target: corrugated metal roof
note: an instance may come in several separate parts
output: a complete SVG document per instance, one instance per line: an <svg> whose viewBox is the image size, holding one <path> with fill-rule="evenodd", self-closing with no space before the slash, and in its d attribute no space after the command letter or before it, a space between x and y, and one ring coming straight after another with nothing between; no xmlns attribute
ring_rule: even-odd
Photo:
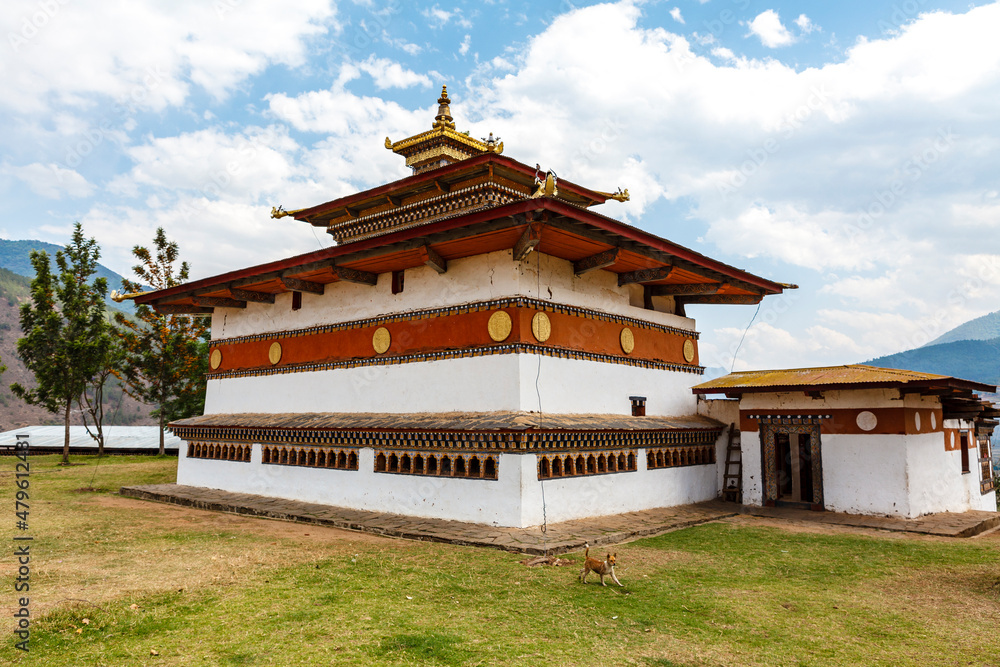
<svg viewBox="0 0 1000 667"><path fill-rule="evenodd" d="M105 448L109 450L122 449L144 449L159 450L159 426L104 426ZM34 426L24 427L0 433L0 446L13 445L18 435L29 435L29 448L62 448L64 444L65 426ZM70 445L71 449L92 448L96 451L97 443L87 432L85 426L70 426ZM168 431L164 436L165 448L176 449L182 440Z"/></svg>
<svg viewBox="0 0 1000 667"><path fill-rule="evenodd" d="M845 365L841 366L780 370L770 370L737 372L694 386L693 393L711 393L765 391L786 388L806 388L854 385L858 387L891 386L914 384L929 386L952 386L980 391L996 391L992 386L942 375L897 369L891 369L862 365Z"/></svg>

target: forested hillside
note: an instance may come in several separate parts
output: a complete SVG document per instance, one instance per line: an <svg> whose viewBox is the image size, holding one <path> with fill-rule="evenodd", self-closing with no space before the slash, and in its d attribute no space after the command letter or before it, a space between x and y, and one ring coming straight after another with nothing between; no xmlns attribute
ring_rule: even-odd
<svg viewBox="0 0 1000 667"><path fill-rule="evenodd" d="M989 340L962 340L941 344L927 346L874 359L864 363L871 365L947 375L994 385L1000 384L1000 337Z"/></svg>
<svg viewBox="0 0 1000 667"><path fill-rule="evenodd" d="M949 331L924 347L964 340L988 340L1000 338L1000 310L969 321Z"/></svg>
<svg viewBox="0 0 1000 667"><path fill-rule="evenodd" d="M0 432L27 425L48 424L62 424L62 417L48 412L39 407L27 405L11 393L9 386L14 381L26 386L33 385L33 376L22 364L16 354L16 341L21 335L19 312L20 305L29 300L31 280L4 268L0 268L0 362L7 367L7 371L0 375ZM123 395L118 383L105 389L106 424L151 424L156 423L149 416L149 407ZM83 424L77 412L72 419L72 424Z"/></svg>

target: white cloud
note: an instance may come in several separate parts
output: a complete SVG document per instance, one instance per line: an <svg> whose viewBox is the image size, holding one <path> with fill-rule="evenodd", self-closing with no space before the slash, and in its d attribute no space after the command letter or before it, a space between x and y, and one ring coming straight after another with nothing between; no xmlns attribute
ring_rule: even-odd
<svg viewBox="0 0 1000 667"><path fill-rule="evenodd" d="M433 7L422 10L421 14L428 19L432 28L440 28L453 21L462 28L471 28L473 23L464 17L460 8L454 8L450 10L442 9L437 3Z"/></svg>
<svg viewBox="0 0 1000 667"><path fill-rule="evenodd" d="M800 14L798 18L795 21L802 34L809 34L820 29L814 23L804 14Z"/></svg>
<svg viewBox="0 0 1000 667"><path fill-rule="evenodd" d="M1000 287L1000 251L990 245L1000 219L995 173L1000 173L1000 144L994 123L1000 109L1000 55L993 36L1000 30L1000 3L974 8L963 14L927 13L885 39L858 42L830 64L805 68L737 56L720 46L705 56L684 37L658 27L644 28L643 4L626 2L578 8L554 19L542 33L480 65L473 77L452 89L453 113L472 136L501 135L512 158L556 169L560 177L602 190L628 186L633 201L603 205L601 211L757 274L802 284L793 307L777 316L769 297L740 351L738 368L803 366L856 361L892 352L996 307ZM134 242L148 243L157 224L173 225L199 276L318 247L311 230L300 223L268 219L271 205L309 206L408 175L402 159L382 147L386 135L396 140L430 128L437 105L412 110L384 96L351 93L349 83L368 74L379 88L425 86L437 76L374 57L344 64L330 90L267 94L264 126L236 130L224 125L168 136L150 136L127 150L133 168L110 183L118 205L98 205L81 218L124 255ZM702 362L729 354L745 327L706 326ZM51 126L68 137L81 131L74 113ZM67 95L73 104L93 102L95 86L89 85ZM435 8L438 18L452 25L459 21L450 9ZM57 89L54 84L35 97L48 104ZM171 80L191 87L193 79L170 73ZM748 322L754 308L732 308ZM799 35L818 27L799 19ZM223 66L238 81L244 68ZM178 104L191 91L176 88ZM251 142L256 156L243 159Z"/></svg>
<svg viewBox="0 0 1000 667"><path fill-rule="evenodd" d="M147 143L128 149L128 155L136 164L130 171L114 180L108 187L123 196L135 196L149 188L156 189L163 199L178 194L239 202L258 202L274 195L293 175L298 146L289 138L284 127L250 127L235 135L226 134L218 129L203 130L173 137L151 138Z"/></svg>
<svg viewBox="0 0 1000 667"><path fill-rule="evenodd" d="M85 109L112 99L137 108L159 110L184 103L195 85L217 99L223 99L237 86L272 63L298 67L306 61L308 39L327 32L335 14L329 0L307 0L290 4L277 4L261 0L220 0L216 2L185 0L164 4L138 0L103 3L98 7L80 3L53 2L48 5L31 0L9 0L0 16L0 34L8 36L8 67L0 68L0 85L19 94L2 96L0 105L20 112L41 113L54 106Z"/></svg>
<svg viewBox="0 0 1000 667"><path fill-rule="evenodd" d="M670 10L670 15L677 23L685 24L685 21L682 16L680 8L675 7Z"/></svg>
<svg viewBox="0 0 1000 667"><path fill-rule="evenodd" d="M778 13L770 8L758 15L747 24L750 34L756 35L765 47L774 48L791 45L795 40L786 27L782 24Z"/></svg>
<svg viewBox="0 0 1000 667"><path fill-rule="evenodd" d="M641 28L641 8L624 3L586 7L559 17L519 55L507 54L505 70L485 70L471 96L476 115L504 138L508 153L526 163L554 167L561 177L604 190L628 186L632 202L605 205L602 211L669 238L691 245L705 239L701 251L760 274L803 285L803 299L791 317L804 320L832 307L864 319L871 312L885 313L869 333L856 331L848 321L823 321L795 363L846 363L898 350L907 337L884 333L894 319L934 317L953 289L940 276L960 276L968 248L981 248L986 258L1000 262L1000 250L983 246L982 238L996 229L998 198L992 174L1000 173L1000 147L994 122L1000 103L1000 56L992 36L1000 29L1000 4L977 7L964 14L927 13L886 39L857 42L839 62L799 70L772 59L754 61L719 50L709 57L693 52L686 39L660 28ZM962 316L1000 301L1000 287L987 280L967 292L963 308L948 310L941 321L956 325ZM670 215L652 218L647 211L664 200L671 202ZM778 365L774 358L747 356L748 364ZM816 321L797 329L790 320L782 329L803 332ZM593 80L616 81L616 86L592 86ZM464 100L452 107L467 113Z"/></svg>
<svg viewBox="0 0 1000 667"><path fill-rule="evenodd" d="M35 193L46 198L58 200L65 196L73 198L88 197L95 191L95 187L76 171L62 167L53 163L45 164L34 163L21 167L13 167L6 164L2 169L3 173L9 174L14 176L26 184Z"/></svg>
<svg viewBox="0 0 1000 667"><path fill-rule="evenodd" d="M471 42L471 35L466 34L459 48L460 55L465 56L468 52L470 48Z"/></svg>
<svg viewBox="0 0 1000 667"><path fill-rule="evenodd" d="M366 61L354 65L360 70L370 75L373 79L377 88L381 90L392 88L406 88L416 85L427 87L433 84L428 76L403 68L400 64L387 59L370 56Z"/></svg>
<svg viewBox="0 0 1000 667"><path fill-rule="evenodd" d="M818 358L866 359L874 356L872 348L859 344L849 336L830 328L819 325L808 327L803 331L793 331L763 322L756 322L747 329L728 327L711 331L712 342L700 344L699 358L702 365L722 367L726 370L781 369L815 366Z"/></svg>

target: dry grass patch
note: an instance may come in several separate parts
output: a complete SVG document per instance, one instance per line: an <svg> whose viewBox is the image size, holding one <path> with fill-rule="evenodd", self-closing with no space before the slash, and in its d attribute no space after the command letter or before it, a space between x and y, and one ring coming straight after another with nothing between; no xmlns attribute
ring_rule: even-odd
<svg viewBox="0 0 1000 667"><path fill-rule="evenodd" d="M32 566L32 653L12 656L15 663L53 665L285 665L289 664L606 665L990 664L999 658L982 620L997 617L1000 540L932 540L864 534L795 531L737 522L701 526L595 552L618 551L621 587L578 584L582 554L572 554L573 566L525 568L516 554L386 538L321 527L214 513L77 490L171 481L175 459L106 459L95 468L93 459L81 458L85 466L57 469L54 456L33 459L32 531L37 548ZM12 505L11 474L0 474L3 501ZM13 563L0 558L0 569L10 581Z"/></svg>

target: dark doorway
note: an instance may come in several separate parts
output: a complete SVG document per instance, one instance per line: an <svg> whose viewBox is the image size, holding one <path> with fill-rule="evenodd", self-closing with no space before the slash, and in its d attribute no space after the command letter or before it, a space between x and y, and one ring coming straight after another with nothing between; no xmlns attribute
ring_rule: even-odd
<svg viewBox="0 0 1000 667"><path fill-rule="evenodd" d="M760 421L760 427L765 505L789 505L819 510L823 510L822 470L819 417L777 416L763 416L757 417Z"/></svg>

